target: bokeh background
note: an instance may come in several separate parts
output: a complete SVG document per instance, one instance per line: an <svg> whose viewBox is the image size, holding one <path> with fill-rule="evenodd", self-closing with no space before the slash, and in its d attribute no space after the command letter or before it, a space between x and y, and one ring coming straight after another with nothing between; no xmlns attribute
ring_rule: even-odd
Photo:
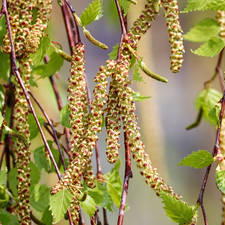
<svg viewBox="0 0 225 225"><path fill-rule="evenodd" d="M159 174L163 176L166 183L172 186L175 192L183 196L183 200L187 201L189 205L195 205L202 183L205 169L195 169L176 165L189 153L202 149L212 151L215 140L215 129L204 121L195 129L186 132L185 127L190 124L196 119L197 115L194 105L194 100L203 87L204 82L212 77L214 73L218 57L210 58L196 56L189 50L198 48L199 44L184 41L185 50L183 66L178 74L173 74L170 70L170 49L165 19L163 15L163 9L160 9L159 15L146 35L141 40L138 47L138 51L142 55L147 66L153 71L169 80L168 84L158 82L142 74L146 83L133 83L134 90L151 97L149 100L137 103L138 120L142 139L146 146L146 151L150 156L153 166L157 167ZM130 181L127 203L130 207L129 211L125 213L124 225L150 224L159 225L165 224L170 225L174 224L165 214L161 200L145 183L138 171L134 162L132 160L133 177ZM109 50L105 51L98 48L86 41L82 34L82 40L85 44L86 50L86 70L91 91L94 86L93 79L101 65L104 65L113 46L119 42L121 31L114 0L104 1L104 17L86 27L95 38L103 42L109 46ZM211 171L205 193L204 202L209 224L220 224L222 205L220 200L221 194L217 189L214 180L215 164ZM59 121L59 113L50 82L46 79L38 81L38 88L32 90L38 98L51 118L55 121ZM57 1L53 1L52 19L50 23L49 32L52 39L62 44L64 52L70 53L63 19ZM185 34L195 23L207 17L215 17L215 12L205 11L207 12L193 12L186 14L180 14L180 22ZM66 95L70 64L65 62L59 74L61 78L57 80L64 105L67 104ZM101 165L104 174L113 168L107 161L105 155L105 131L104 128L99 141ZM138 5L132 6L128 18L128 28L132 23L138 16L144 5L145 0L138 0ZM84 0L80 1L70 0L79 17L83 11L92 0ZM58 181L56 176L49 176L43 172L42 183L47 183L50 187ZM115 206L115 213L108 213L109 225L117 224L118 211ZM121 177L124 177L124 150L122 136L121 143L120 156L122 160ZM187 4L187 0L178 0L179 9L183 10ZM37 138L32 145L33 150L42 144L42 140ZM201 209L199 209L199 225L203 224ZM219 81L215 80L213 87L220 90ZM84 212L86 225L90 223ZM57 224L67 224L68 222L62 221ZM99 214L102 218L101 209ZM95 156L93 162L95 166Z"/></svg>

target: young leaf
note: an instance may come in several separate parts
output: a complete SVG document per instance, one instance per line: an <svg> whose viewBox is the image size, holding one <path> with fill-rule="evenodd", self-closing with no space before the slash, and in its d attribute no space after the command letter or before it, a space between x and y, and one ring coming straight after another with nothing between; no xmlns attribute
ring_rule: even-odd
<svg viewBox="0 0 225 225"><path fill-rule="evenodd" d="M164 208L166 212L166 215L173 221L180 224L188 224L188 223L192 218L193 212L192 208L187 205L187 203L183 202L180 200L175 199L175 197L165 193L162 190L160 193L160 197L162 198L162 202L164 205L163 209Z"/></svg>
<svg viewBox="0 0 225 225"><path fill-rule="evenodd" d="M108 54L110 60L111 59L116 60L117 58L118 51L119 47L119 43L117 44L113 47L113 51L112 52Z"/></svg>
<svg viewBox="0 0 225 225"><path fill-rule="evenodd" d="M193 152L183 159L178 165L178 166L183 165L192 167L197 168L195 169L202 168L208 166L214 162L213 156L207 151L205 150L198 150L198 152Z"/></svg>
<svg viewBox="0 0 225 225"><path fill-rule="evenodd" d="M195 106L198 111L202 108L203 110L203 118L208 122L213 125L215 124L212 124L212 121L208 116L209 111L215 106L222 97L222 93L214 89L211 88L207 89L203 89L199 94L195 100Z"/></svg>
<svg viewBox="0 0 225 225"><path fill-rule="evenodd" d="M133 100L136 101L144 101L150 98L150 96L145 96L143 95L138 92L134 92L133 94L132 92Z"/></svg>
<svg viewBox="0 0 225 225"><path fill-rule="evenodd" d="M14 196L17 197L17 188L18 182L17 177L18 173L17 172L17 168L15 167L13 168L9 171L8 175L9 189L11 189Z"/></svg>
<svg viewBox="0 0 225 225"><path fill-rule="evenodd" d="M51 45L51 41L49 37L47 36L43 36L41 40L37 50L36 53L32 54L30 54L31 59L33 60L34 66L38 66L44 58L44 57L47 53L48 50Z"/></svg>
<svg viewBox="0 0 225 225"><path fill-rule="evenodd" d="M194 11L199 10L197 11L210 10L215 10L215 11L219 10L224 11L225 9L225 2L222 0L189 0L188 3L188 4L184 11L181 12L186 13L191 11Z"/></svg>
<svg viewBox="0 0 225 225"><path fill-rule="evenodd" d="M41 221L46 225L52 225L53 223L53 218L50 210L50 206L48 206L43 213Z"/></svg>
<svg viewBox="0 0 225 225"><path fill-rule="evenodd" d="M141 81L145 83L147 83L142 79L144 78L140 76L140 72L139 71L140 65L138 64L137 63L133 70L133 81L134 81L138 82L137 81L141 82Z"/></svg>
<svg viewBox="0 0 225 225"><path fill-rule="evenodd" d="M123 10L124 11L123 16L126 16L129 10L131 2L130 2L127 0L119 0L119 4L120 6Z"/></svg>
<svg viewBox="0 0 225 225"><path fill-rule="evenodd" d="M66 105L61 109L60 114L60 120L61 124L65 127L71 128L69 121L70 111L68 107L68 104Z"/></svg>
<svg viewBox="0 0 225 225"><path fill-rule="evenodd" d="M211 38L212 37L217 35L220 29L220 26L217 21L211 18L207 18L194 25L194 27L187 33L183 36L184 39L188 41L197 42L205 42Z"/></svg>
<svg viewBox="0 0 225 225"><path fill-rule="evenodd" d="M7 167L3 167L5 168L1 169L0 174L0 185L5 185L6 184L7 174Z"/></svg>
<svg viewBox="0 0 225 225"><path fill-rule="evenodd" d="M95 204L108 210L112 212L113 206L113 202L111 197L108 192L106 187L104 187L101 183L96 180L95 182L96 186L94 189L87 188L88 191L88 195L94 199Z"/></svg>
<svg viewBox="0 0 225 225"><path fill-rule="evenodd" d="M55 52L53 52L49 57L50 59L47 64L43 65L39 65L35 67L34 68L34 74L39 75L43 78L48 77L54 74L58 71L59 71L63 64L64 60L60 55Z"/></svg>
<svg viewBox="0 0 225 225"><path fill-rule="evenodd" d="M32 187L31 188L31 193L30 202L32 207L39 212L44 212L46 208L46 207L49 203L50 192L50 188L46 187L46 185L43 185L37 184Z"/></svg>
<svg viewBox="0 0 225 225"><path fill-rule="evenodd" d="M219 119L221 108L217 105L211 109L208 114L209 120L210 118L212 122L211 123L215 125L213 126L218 126L219 128L220 124L220 120Z"/></svg>
<svg viewBox="0 0 225 225"><path fill-rule="evenodd" d="M102 6L103 1L98 0L94 0L94 1L91 2L93 3L90 3L87 9L85 9L84 13L83 11L80 18L81 20L82 26L84 26L88 25L95 20L97 20L101 18L102 16L103 8L103 4Z"/></svg>
<svg viewBox="0 0 225 225"><path fill-rule="evenodd" d="M0 221L1 225L19 225L18 218L10 213L3 209L0 209Z"/></svg>
<svg viewBox="0 0 225 225"><path fill-rule="evenodd" d="M39 182L41 177L41 173L37 166L31 161L29 164L29 166L31 169L30 177L31 181L31 186L29 187L32 187Z"/></svg>
<svg viewBox="0 0 225 225"><path fill-rule="evenodd" d="M81 202L80 203L81 208L86 212L87 212L88 216L91 217L93 216L96 210L95 204L95 200L94 202L93 198L88 195L85 201Z"/></svg>
<svg viewBox="0 0 225 225"><path fill-rule="evenodd" d="M39 130L35 120L33 114L29 114L28 116L28 120L30 135L30 140L34 139L38 134L39 132ZM41 117L37 116L38 118L38 120L41 126L43 126L43 125L45 121L45 119Z"/></svg>
<svg viewBox="0 0 225 225"><path fill-rule="evenodd" d="M225 193L225 170L219 171L217 170L215 176L215 180L218 188L224 195Z"/></svg>
<svg viewBox="0 0 225 225"><path fill-rule="evenodd" d="M49 206L50 204L50 209L52 212L52 213L54 220L54 224L55 224L61 220L64 216L64 215L69 207L71 202L73 198L72 194L67 190L63 189L62 190L55 194L50 196L50 201Z"/></svg>
<svg viewBox="0 0 225 225"><path fill-rule="evenodd" d="M225 44L222 38L218 37L219 36L216 36L212 37L206 42L197 49L195 51L191 50L192 52L193 53L200 56L211 57L213 57L220 53L220 51L224 48Z"/></svg>

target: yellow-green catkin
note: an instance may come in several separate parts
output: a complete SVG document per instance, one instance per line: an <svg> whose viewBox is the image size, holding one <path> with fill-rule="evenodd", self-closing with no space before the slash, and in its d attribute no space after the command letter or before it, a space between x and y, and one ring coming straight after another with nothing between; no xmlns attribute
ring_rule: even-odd
<svg viewBox="0 0 225 225"><path fill-rule="evenodd" d="M183 43L182 29L180 25L178 11L178 5L177 0L162 0L162 5L164 9L164 16L166 20L167 27L167 31L169 35L169 41L171 48L171 54L170 59L171 65L170 69L171 69L173 73L178 73L182 65L183 59L184 48Z"/></svg>
<svg viewBox="0 0 225 225"><path fill-rule="evenodd" d="M220 27L219 36L223 39L225 39L225 11L217 11L216 16L217 22L219 23Z"/></svg>

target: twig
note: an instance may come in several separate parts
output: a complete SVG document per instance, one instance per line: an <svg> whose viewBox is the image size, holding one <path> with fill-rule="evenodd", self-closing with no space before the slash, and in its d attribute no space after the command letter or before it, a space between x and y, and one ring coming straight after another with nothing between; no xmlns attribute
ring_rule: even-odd
<svg viewBox="0 0 225 225"><path fill-rule="evenodd" d="M95 217L97 221L97 225L102 225L100 218L98 214L98 210L96 210L95 215Z"/></svg>
<svg viewBox="0 0 225 225"><path fill-rule="evenodd" d="M46 225L40 221L33 215L32 211L31 210L30 215L32 220L38 225Z"/></svg>
<svg viewBox="0 0 225 225"><path fill-rule="evenodd" d="M30 108L34 117L40 132L44 143L47 150L52 161L56 171L59 178L60 180L61 176L59 170L52 154L45 137L38 120L32 104L30 100L29 96L26 89L20 76L16 62L16 59L14 47L12 36L11 28L8 15L7 8L3 6L5 5L6 7L6 0L3 0L3 5L2 7L6 18L6 22L10 40L11 46L11 69L12 73L16 76L25 96L25 97Z"/></svg>
<svg viewBox="0 0 225 225"><path fill-rule="evenodd" d="M57 133L51 121L43 108L39 102L30 90L28 92L32 97L42 112L49 124L50 125L53 132L54 138L58 147L59 151L63 166L65 172L66 168L66 167L63 154L62 153L62 152L59 141L57 135Z"/></svg>
<svg viewBox="0 0 225 225"><path fill-rule="evenodd" d="M107 212L105 208L103 208L103 217L104 225L109 225L107 217Z"/></svg>
<svg viewBox="0 0 225 225"><path fill-rule="evenodd" d="M131 167L131 157L130 153L129 142L127 140L127 135L125 131L124 133L125 151L125 163L126 161L125 170L124 180L123 189L120 206L119 215L117 225L122 225L123 223L124 214L126 202L127 194L128 194L129 178L131 178L133 177Z"/></svg>
<svg viewBox="0 0 225 225"><path fill-rule="evenodd" d="M224 80L221 68L221 63L223 55L224 49L225 48L223 48L220 53L219 56L218 62L217 65L216 70L219 75L220 83L222 91L224 92L225 90Z"/></svg>
<svg viewBox="0 0 225 225"><path fill-rule="evenodd" d="M197 202L198 203L200 204L202 209L205 225L209 225L208 224L204 207L203 201L203 197L205 189L209 174L211 168L211 164L207 167L206 171L202 185L199 196ZM225 90L223 95L221 107L220 116L219 121L220 119L220 125L217 130L216 139L213 150L212 155L214 157L219 148L219 142L221 127L222 120L224 112L225 104Z"/></svg>

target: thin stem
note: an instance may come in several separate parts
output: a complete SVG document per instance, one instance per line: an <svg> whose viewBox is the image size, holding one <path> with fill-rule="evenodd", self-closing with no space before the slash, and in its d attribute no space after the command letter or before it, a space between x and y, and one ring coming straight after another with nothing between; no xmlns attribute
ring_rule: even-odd
<svg viewBox="0 0 225 225"><path fill-rule="evenodd" d="M127 140L127 134L128 133L124 132L125 151L125 160L126 164L125 167L125 171L124 180L123 189L120 206L119 215L117 225L122 225L123 223L125 208L127 195L128 193L129 182L129 178L132 178L131 162L131 158L130 151L129 142Z"/></svg>
<svg viewBox="0 0 225 225"><path fill-rule="evenodd" d="M39 102L36 98L31 91L28 91L29 93L32 97L42 112L49 124L50 125L54 135L54 138L58 147L59 151L63 166L64 170L66 170L66 167L63 154L62 153L62 152L59 141L57 135L57 133L52 123L47 114Z"/></svg>
<svg viewBox="0 0 225 225"><path fill-rule="evenodd" d="M217 65L216 70L219 75L220 83L222 91L224 92L225 90L224 80L221 68L221 64L224 50L224 48L223 48L220 53L219 56L218 62Z"/></svg>
<svg viewBox="0 0 225 225"><path fill-rule="evenodd" d="M33 215L32 210L30 213L31 218L33 221L34 222L38 225L46 225L40 221Z"/></svg>
<svg viewBox="0 0 225 225"><path fill-rule="evenodd" d="M104 225L109 225L107 217L107 212L105 208L103 208L103 217Z"/></svg>
<svg viewBox="0 0 225 225"><path fill-rule="evenodd" d="M202 209L205 225L209 225L208 224L204 207L203 201L203 197L205 189L209 174L211 168L211 164L207 167L206 171L201 188L199 196L197 202L198 203L200 204ZM221 127L222 120L224 112L225 104L225 90L222 98L222 102L220 114L220 124L218 129L217 130L216 139L213 150L212 155L214 157L216 153L219 148L219 142Z"/></svg>
<svg viewBox="0 0 225 225"><path fill-rule="evenodd" d="M11 70L13 73L17 78L20 85L22 89L28 104L31 110L36 122L42 137L45 147L48 151L50 157L56 170L59 180L61 176L59 170L52 154L45 137L38 120L32 104L30 100L29 96L21 78L17 67L16 60L15 51L12 36L11 27L9 22L9 18L6 6L5 8L5 12L6 22L10 40L11 46ZM3 0L4 3L7 0Z"/></svg>

